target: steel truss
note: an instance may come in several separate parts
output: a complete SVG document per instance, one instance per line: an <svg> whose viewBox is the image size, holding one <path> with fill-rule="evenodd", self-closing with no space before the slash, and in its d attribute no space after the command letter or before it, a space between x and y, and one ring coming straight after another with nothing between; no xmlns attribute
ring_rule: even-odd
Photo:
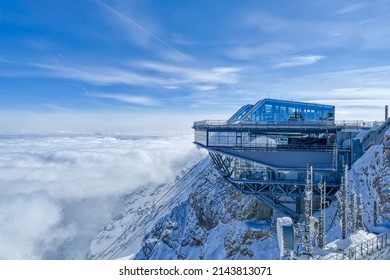
<svg viewBox="0 0 390 280"><path fill-rule="evenodd" d="M293 219L297 221L304 210L303 207L303 201L305 193L305 182L299 183L269 181L251 180L237 180L231 177L234 169L234 159L231 157L223 157L220 153L208 151L215 165L221 174L240 191L243 193L257 196L264 204L289 216ZM325 198L329 201L335 199L335 194L338 190L340 186L332 185L326 185L324 192L325 192ZM313 198L320 200L321 196L321 189L317 186L313 185ZM320 206L318 209L312 209L315 210L320 210Z"/></svg>

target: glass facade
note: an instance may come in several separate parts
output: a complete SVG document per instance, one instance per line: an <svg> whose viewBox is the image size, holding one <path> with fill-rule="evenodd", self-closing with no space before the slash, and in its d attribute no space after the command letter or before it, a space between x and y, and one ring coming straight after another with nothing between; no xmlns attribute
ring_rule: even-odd
<svg viewBox="0 0 390 280"><path fill-rule="evenodd" d="M354 142L350 141L353 135L348 131L344 133L335 122L335 106L269 99L263 99L252 105L244 105L227 121L205 121L195 122L193 126L195 130L195 142L202 145L207 149L215 165L223 176L245 193L260 194L259 198L267 205L297 219L302 210L302 202L307 176L307 167L313 167L313 192L318 196L317 184L326 180L327 196L334 196L340 186L343 165L350 163L349 159L360 157L361 145L358 139Z"/></svg>
<svg viewBox="0 0 390 280"><path fill-rule="evenodd" d="M306 165L310 165L316 169L314 181L326 180L328 183L339 182L340 173L336 172L338 157L343 156L338 148L336 127L334 125L334 106L308 103L268 99L264 99L253 105L242 106L227 122L219 123L205 121L194 124L195 132L195 142L207 147L214 148L216 152L213 159L220 167L223 173L235 180L247 181L281 182L292 183L297 182L304 183L306 179ZM288 163L294 160L293 156L299 157L293 166ZM321 159L316 158L318 151L318 155Z"/></svg>
<svg viewBox="0 0 390 280"><path fill-rule="evenodd" d="M197 143L201 144L205 146L207 146L207 131L205 130L196 130L195 132L194 141Z"/></svg>
<svg viewBox="0 0 390 280"><path fill-rule="evenodd" d="M306 170L298 169L274 169L254 161L234 157L223 155L221 155L223 162L228 163L227 169L232 170L231 178L237 180L245 180L267 182L294 183L299 182L303 184L305 183L307 174ZM322 180L326 180L328 184L339 184L342 175L339 172L322 170L314 170L313 182L317 184Z"/></svg>
<svg viewBox="0 0 390 280"><path fill-rule="evenodd" d="M300 102L286 101L269 99L265 99L260 102L246 114L243 118L243 120L248 121L327 121L334 122L335 108L334 106Z"/></svg>
<svg viewBox="0 0 390 280"><path fill-rule="evenodd" d="M314 133L302 132L276 132L262 133L258 132L222 131L209 131L208 136L208 146L233 147L270 147L290 149L332 149L336 139L336 133ZM200 144L206 145L204 140L205 134L201 134L203 135L198 137L204 141ZM195 138L197 138L198 130L195 133Z"/></svg>
<svg viewBox="0 0 390 280"><path fill-rule="evenodd" d="M234 123L234 122L239 120L244 116L245 116L248 111L254 106L250 104L248 104L243 106L226 122L229 123Z"/></svg>
<svg viewBox="0 0 390 280"><path fill-rule="evenodd" d="M210 146L236 146L237 141L236 140L236 132L230 132L222 131L214 132L210 131L209 133L208 144Z"/></svg>

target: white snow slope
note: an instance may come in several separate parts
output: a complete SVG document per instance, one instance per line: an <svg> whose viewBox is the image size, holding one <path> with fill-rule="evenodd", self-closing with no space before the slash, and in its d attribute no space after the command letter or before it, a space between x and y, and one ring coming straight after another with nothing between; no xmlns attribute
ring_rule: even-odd
<svg viewBox="0 0 390 280"><path fill-rule="evenodd" d="M279 259L279 253L277 237L269 222L260 219L265 210L255 197L240 193L224 180L213 166L208 156L196 166L180 180L155 187L147 187L126 197L126 206L118 217L107 225L101 233L92 241L88 258L97 259L271 259ZM390 219L390 166L381 144L372 147L353 165L349 175L350 184L357 194L362 194L364 202L364 223L367 228L376 232L385 231ZM345 249L372 236L357 232L358 239L351 235L347 244L336 240L342 237L337 215L337 200L327 208L327 243L333 242L332 248L338 244ZM379 202L379 219L380 227L374 227L373 214L373 203L377 198Z"/></svg>
<svg viewBox="0 0 390 280"><path fill-rule="evenodd" d="M157 189L149 188L128 196L128 202L120 217L108 224L100 234L93 240L88 258L95 259L133 258L139 259L277 259L279 253L276 236L271 233L269 222L258 220L264 210L253 196L242 195L223 179L214 167L208 156L196 166L177 184L160 185ZM163 195L168 189L168 195Z"/></svg>

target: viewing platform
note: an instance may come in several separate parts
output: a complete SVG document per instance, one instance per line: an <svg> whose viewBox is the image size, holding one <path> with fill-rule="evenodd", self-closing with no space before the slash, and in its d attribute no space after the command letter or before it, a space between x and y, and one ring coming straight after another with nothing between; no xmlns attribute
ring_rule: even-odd
<svg viewBox="0 0 390 280"><path fill-rule="evenodd" d="M223 176L244 193L248 193L256 195L265 203L271 207L296 218L301 214L303 194L306 181L306 174L308 167L313 167L313 184L317 185L322 181L326 181L326 193L329 200L334 199L334 195L340 187L343 165L351 166L364 152L371 145L376 144L382 133L390 124L390 118L383 122L353 121L335 121L335 107L330 105L270 99L263 99L253 105L249 104L242 106L229 120L204 120L194 122L193 127L195 134L194 143L200 147L207 149L215 165ZM319 196L319 192L314 186L313 193L314 197Z"/></svg>

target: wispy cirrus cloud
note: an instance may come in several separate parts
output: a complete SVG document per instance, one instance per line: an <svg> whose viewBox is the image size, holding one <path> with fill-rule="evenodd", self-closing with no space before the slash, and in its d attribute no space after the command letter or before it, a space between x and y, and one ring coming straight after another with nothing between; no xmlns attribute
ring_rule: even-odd
<svg viewBox="0 0 390 280"><path fill-rule="evenodd" d="M365 67L351 68L343 70L335 71L329 71L317 74L308 74L299 78L303 83L307 83L313 80L315 84L320 85L319 81L327 81L323 85L329 86L338 85L338 87L347 88L376 88L381 87L383 88L390 87L390 82L388 78L390 74L390 65L381 65L383 66Z"/></svg>
<svg viewBox="0 0 390 280"><path fill-rule="evenodd" d="M82 65L75 64L71 65L67 65L55 63L26 63L27 70L15 70L4 72L0 72L0 76L7 77L45 77L74 80L97 86L118 85L149 87L162 87L166 89L189 88L187 89L207 90L205 91L216 89L222 85L230 86L239 83L240 78L239 74L244 70L240 67L231 67L227 66L219 67L204 67L188 65L179 66L172 64L160 62L149 62L134 62L125 66L109 66L88 64ZM134 104L138 101L134 99ZM141 104L144 100L139 100Z"/></svg>
<svg viewBox="0 0 390 280"><path fill-rule="evenodd" d="M215 67L211 68L189 67L178 66L169 64L152 62L141 62L136 64L137 66L154 72L165 77L175 77L175 82L178 84L188 83L189 84L193 84L197 86L200 84L203 85L215 85L230 83L228 84L233 84L238 83L239 79L238 73L242 72L242 68L238 67Z"/></svg>
<svg viewBox="0 0 390 280"><path fill-rule="evenodd" d="M310 101L323 104L331 104L336 106L336 116L338 120L350 119L367 120L374 120L381 121L384 117L384 105L386 104L390 105L390 98L388 98L389 88L373 87L346 87L344 88L337 88L324 92L325 91L318 92L317 98L313 97ZM322 97L326 95L326 98Z"/></svg>
<svg viewBox="0 0 390 280"><path fill-rule="evenodd" d="M207 91L216 90L217 88L217 86L211 85L197 85L199 86L194 86L195 91L196 90L203 91Z"/></svg>
<svg viewBox="0 0 390 280"><path fill-rule="evenodd" d="M150 30L150 28L145 27L146 24L141 23L139 19L135 19L121 11L111 6L100 0L95 0L96 4L97 3L107 11L110 16L110 20L119 24L122 29L129 31L131 36L137 42L141 41L142 45L146 46L146 44L149 48L154 45L150 42L156 41L183 58L193 63L197 63L195 59L188 55L171 44L155 31ZM138 13L137 17L141 16ZM148 19L149 23L152 20Z"/></svg>
<svg viewBox="0 0 390 280"><path fill-rule="evenodd" d="M111 85L115 84L134 85L144 85L142 84L159 85L164 84L164 81L158 78L149 75L145 75L133 72L131 69L127 68L96 65L84 66L77 65L73 66L68 66L56 64L34 63L30 64L43 71L35 73L35 75L83 81L84 82L96 85Z"/></svg>
<svg viewBox="0 0 390 280"><path fill-rule="evenodd" d="M347 14L360 10L366 6L368 5L365 3L355 3L346 6L340 9L335 12L336 15L342 15Z"/></svg>
<svg viewBox="0 0 390 280"><path fill-rule="evenodd" d="M296 49L290 44L283 42L271 42L260 45L250 46L241 46L233 47L225 51L226 55L230 58L242 60L252 60L257 58L264 57L268 59L272 57L283 55L286 53L290 53Z"/></svg>
<svg viewBox="0 0 390 280"><path fill-rule="evenodd" d="M157 106L161 105L159 101L157 99L147 96L134 95L122 94L116 94L106 93L104 94L88 94L89 96L99 98L115 100L121 102L123 102L129 104L145 106Z"/></svg>
<svg viewBox="0 0 390 280"><path fill-rule="evenodd" d="M108 4L104 1L98 0L94 0L97 6L99 6L101 11L103 15L102 19L109 23L109 24L118 28L122 31L123 35L127 37L130 41L132 43L142 47L149 47L152 45L152 41L159 38L157 34L160 28L158 24L149 17L147 17L142 13L135 13L135 9L131 7L127 7L126 11L121 11L121 9Z"/></svg>
<svg viewBox="0 0 390 280"><path fill-rule="evenodd" d="M326 58L326 56L318 55L306 55L304 56L293 56L289 58L288 58L284 61L278 63L273 66L273 68L285 68L303 66L313 64L318 62Z"/></svg>

